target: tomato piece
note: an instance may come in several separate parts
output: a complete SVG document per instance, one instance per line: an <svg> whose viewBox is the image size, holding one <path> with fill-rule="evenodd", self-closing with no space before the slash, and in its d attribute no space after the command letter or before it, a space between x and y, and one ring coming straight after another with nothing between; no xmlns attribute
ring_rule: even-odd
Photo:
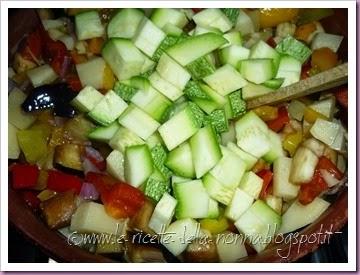
<svg viewBox="0 0 360 275"><path fill-rule="evenodd" d="M332 161L324 156L321 156L319 160L317 165L317 169L319 170L323 169L327 171L333 176L337 179L340 180L343 178L343 174Z"/></svg>
<svg viewBox="0 0 360 275"><path fill-rule="evenodd" d="M301 74L300 79L301 77L301 80L308 78L310 75L311 68L311 64L312 63L309 62L305 63L302 67Z"/></svg>
<svg viewBox="0 0 360 275"><path fill-rule="evenodd" d="M102 194L105 192L110 190L112 186L120 182L116 179L108 175L100 173L93 172L89 172L86 174L85 181L93 184L95 184L94 185L99 193Z"/></svg>
<svg viewBox="0 0 360 275"><path fill-rule="evenodd" d="M205 8L192 8L192 11L195 13L197 13L203 10Z"/></svg>
<svg viewBox="0 0 360 275"><path fill-rule="evenodd" d="M267 44L273 48L275 48L277 45L273 37L270 37L266 42Z"/></svg>
<svg viewBox="0 0 360 275"><path fill-rule="evenodd" d="M338 102L342 107L347 109L348 107L348 89L347 85L339 88L338 89L335 93L335 96Z"/></svg>
<svg viewBox="0 0 360 275"><path fill-rule="evenodd" d="M257 175L263 179L263 183L261 192L260 193L260 199L264 199L269 193L270 187L272 182L273 174L270 170L266 169L264 169L257 173Z"/></svg>
<svg viewBox="0 0 360 275"><path fill-rule="evenodd" d="M298 199L301 204L305 205L310 203L319 195L328 188L328 186L325 181L322 177L320 172L318 171L320 170L315 170L315 171L314 175L312 179L309 183L303 184L301 185L299 194Z"/></svg>
<svg viewBox="0 0 360 275"><path fill-rule="evenodd" d="M69 74L65 77L68 84L73 91L78 92L82 90L82 85L80 80L77 74L75 73L73 74Z"/></svg>
<svg viewBox="0 0 360 275"><path fill-rule="evenodd" d="M24 189L33 188L36 186L39 174L39 169L36 165L24 164L15 164L11 166L12 178L12 187L15 189Z"/></svg>
<svg viewBox="0 0 360 275"><path fill-rule="evenodd" d="M77 194L79 194L81 189L82 184L82 180L78 177L73 175L70 175L59 171L53 170L48 171L48 175L47 188L53 191L60 192L65 192L70 190L74 190Z"/></svg>
<svg viewBox="0 0 360 275"><path fill-rule="evenodd" d="M313 68L317 68L318 70L323 71L330 69L334 67L338 64L338 58L337 54L330 49L331 48L329 48L325 47L314 50L311 57L311 65Z"/></svg>
<svg viewBox="0 0 360 275"><path fill-rule="evenodd" d="M278 110L278 116L276 119L272 120L266 122L269 128L274 131L277 132L279 132L285 125L285 124L289 123L290 119L289 118L287 109L285 106L281 106Z"/></svg>

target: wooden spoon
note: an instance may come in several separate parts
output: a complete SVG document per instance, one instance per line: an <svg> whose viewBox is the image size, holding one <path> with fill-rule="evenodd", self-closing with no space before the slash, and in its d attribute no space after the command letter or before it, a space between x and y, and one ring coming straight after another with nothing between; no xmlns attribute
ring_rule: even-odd
<svg viewBox="0 0 360 275"><path fill-rule="evenodd" d="M253 99L247 101L247 105L249 109L251 109L263 105L270 105L281 102L286 101L305 96L321 91L336 87L341 85L347 83L348 79L348 63L345 63L326 71L320 73L306 79L300 81L289 86L279 89L275 91Z"/></svg>

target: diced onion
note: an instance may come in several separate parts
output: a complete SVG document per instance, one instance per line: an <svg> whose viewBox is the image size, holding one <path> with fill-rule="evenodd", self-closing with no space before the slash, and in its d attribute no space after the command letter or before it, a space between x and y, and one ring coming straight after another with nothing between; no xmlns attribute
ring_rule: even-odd
<svg viewBox="0 0 360 275"><path fill-rule="evenodd" d="M90 200L96 200L99 198L99 194L94 185L90 183L84 182L82 185L82 187L79 196L83 198L83 199Z"/></svg>

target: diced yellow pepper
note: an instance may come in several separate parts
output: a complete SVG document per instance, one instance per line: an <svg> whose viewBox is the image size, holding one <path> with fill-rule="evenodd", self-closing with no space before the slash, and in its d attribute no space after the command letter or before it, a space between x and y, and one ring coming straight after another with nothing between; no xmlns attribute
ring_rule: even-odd
<svg viewBox="0 0 360 275"><path fill-rule="evenodd" d="M262 106L254 109L253 110L263 121L267 121L275 119L278 117L278 109L277 107L269 106Z"/></svg>
<svg viewBox="0 0 360 275"><path fill-rule="evenodd" d="M212 234L217 234L222 232L228 229L229 225L229 224L226 218L224 217L222 217L218 219L202 219L200 222L200 227L203 229L208 231Z"/></svg>
<svg viewBox="0 0 360 275"><path fill-rule="evenodd" d="M113 88L115 81L114 75L111 69L107 64L103 72L103 89L105 90L109 90Z"/></svg>
<svg viewBox="0 0 360 275"><path fill-rule="evenodd" d="M315 122L316 120L316 119L320 118L326 120L328 120L327 117L322 114L317 112L311 108L310 107L306 107L304 111L304 120L311 124Z"/></svg>
<svg viewBox="0 0 360 275"><path fill-rule="evenodd" d="M41 124L37 124L25 130L21 130L17 132L17 136L20 148L24 154L26 159L28 163L34 164L43 157L47 155L48 151L48 138L50 134L51 128L47 125Z"/></svg>
<svg viewBox="0 0 360 275"><path fill-rule="evenodd" d="M300 131L293 133L287 135L284 140L283 143L283 148L287 151L288 151L291 157L295 155L296 150L301 142L303 138L302 132Z"/></svg>
<svg viewBox="0 0 360 275"><path fill-rule="evenodd" d="M263 28L274 27L281 23L292 21L298 14L300 9L296 8L262 8L264 9L260 9L260 27Z"/></svg>

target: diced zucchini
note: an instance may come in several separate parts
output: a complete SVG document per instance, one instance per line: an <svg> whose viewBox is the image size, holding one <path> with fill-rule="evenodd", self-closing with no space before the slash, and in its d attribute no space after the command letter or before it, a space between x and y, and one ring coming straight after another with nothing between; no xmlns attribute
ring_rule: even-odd
<svg viewBox="0 0 360 275"><path fill-rule="evenodd" d="M169 23L174 25L182 29L188 22L188 21L185 14L181 11L177 9L167 8L158 8L153 11L153 12L151 16L151 19L156 26L162 29L165 25Z"/></svg>
<svg viewBox="0 0 360 275"><path fill-rule="evenodd" d="M159 122L161 121L168 108L172 105L171 101L162 94L152 87L151 86L145 90L138 90L136 94L131 98L131 102L151 116L153 118Z"/></svg>
<svg viewBox="0 0 360 275"><path fill-rule="evenodd" d="M339 131L341 131L340 126L338 123L327 121L323 119L319 118L318 118L313 125L310 130L311 135L322 142L330 146L334 143Z"/></svg>
<svg viewBox="0 0 360 275"><path fill-rule="evenodd" d="M18 129L10 123L8 121L8 158L11 159L18 159L19 156L21 151L19 145L18 141L17 136Z"/></svg>
<svg viewBox="0 0 360 275"><path fill-rule="evenodd" d="M281 198L268 194L265 199L266 204L270 207L277 213L280 215L281 215L282 211L282 200Z"/></svg>
<svg viewBox="0 0 360 275"><path fill-rule="evenodd" d="M301 62L302 65L311 55L312 51L303 43L293 37L289 35L289 36L285 37L276 47L276 51L283 55L288 55L296 59Z"/></svg>
<svg viewBox="0 0 360 275"><path fill-rule="evenodd" d="M190 144L196 176L198 178L202 177L205 174L216 165L217 162L221 159L222 155L220 147L215 133L211 125L208 125L198 131L195 135L190 138Z"/></svg>
<svg viewBox="0 0 360 275"><path fill-rule="evenodd" d="M10 92L8 98L8 122L10 123L20 130L28 128L36 119L36 117L30 113L25 113L21 107L22 103L26 100L27 96L24 92L17 88L13 88Z"/></svg>
<svg viewBox="0 0 360 275"><path fill-rule="evenodd" d="M205 9L199 12L193 16L193 19L197 25L199 25L203 27L211 27L216 28L222 31L222 32L226 32L232 28L232 23L229 19L220 9L214 8L208 8L210 9Z"/></svg>
<svg viewBox="0 0 360 275"><path fill-rule="evenodd" d="M242 258L246 257L248 254L245 245L245 241L243 236L230 232L225 232L218 235L217 236L216 247L220 262L225 263L232 263L237 262Z"/></svg>
<svg viewBox="0 0 360 275"><path fill-rule="evenodd" d="M176 114L172 117L166 122L160 126L158 130L168 150L172 150L173 149L188 139L196 133L201 126L201 124L196 119L196 117L190 105L186 105L186 106L183 110Z"/></svg>
<svg viewBox="0 0 360 275"><path fill-rule="evenodd" d="M170 236L162 239L162 244L175 256L180 255L187 247L190 242L195 239L198 231L199 225L194 219L187 218L185 219L178 220L169 225L166 231L164 232L165 236Z"/></svg>
<svg viewBox="0 0 360 275"><path fill-rule="evenodd" d="M212 63L211 64L205 56L203 56L185 66L187 67L186 68L189 72L194 80L198 80L202 79L207 76L211 74L215 71L215 68Z"/></svg>
<svg viewBox="0 0 360 275"><path fill-rule="evenodd" d="M192 36L197 36L202 34L209 33L223 34L221 30L209 26L205 27L198 25L193 30L193 32Z"/></svg>
<svg viewBox="0 0 360 275"><path fill-rule="evenodd" d="M302 121L304 113L304 111L306 107L306 105L302 102L298 100L292 100L289 105L288 107L288 111L291 117L299 121Z"/></svg>
<svg viewBox="0 0 360 275"><path fill-rule="evenodd" d="M152 147L151 150L151 154L153 159L154 165L158 171L159 174L162 181L168 181L173 173L165 166L165 164L168 154L166 150L163 146L162 144L156 144L158 145Z"/></svg>
<svg viewBox="0 0 360 275"><path fill-rule="evenodd" d="M86 11L81 13L80 13L75 16L75 29L78 40L85 40L97 37L102 37L104 33L104 26L102 25L100 17L97 11Z"/></svg>
<svg viewBox="0 0 360 275"><path fill-rule="evenodd" d="M292 200L292 199L296 198L299 192L300 186L293 184L290 180L290 174L292 163L292 159L285 157L280 157L274 161L273 166L273 194L278 197L282 198L286 201Z"/></svg>
<svg viewBox="0 0 360 275"><path fill-rule="evenodd" d="M255 27L253 22L249 15L241 9L239 9L239 14L237 18L237 20L235 24L234 29L238 31L244 36L255 32Z"/></svg>
<svg viewBox="0 0 360 275"><path fill-rule="evenodd" d="M228 119L231 119L236 118L246 113L246 103L243 99L242 94L243 93L239 90L229 94L226 98L227 98L227 102L224 107L225 113Z"/></svg>
<svg viewBox="0 0 360 275"><path fill-rule="evenodd" d="M269 58L271 58L272 59L274 63L275 69L278 68L280 57L279 53L265 42L264 41L260 39L257 43L252 46L250 50L250 59Z"/></svg>
<svg viewBox="0 0 360 275"><path fill-rule="evenodd" d="M234 123L230 121L229 124L228 131L221 134L221 143L222 145L227 146L229 142L230 143L236 142L235 124Z"/></svg>
<svg viewBox="0 0 360 275"><path fill-rule="evenodd" d="M232 45L236 45L241 46L242 44L242 36L240 32L236 31L231 31L229 32L224 34L223 37L229 42L221 47L224 48Z"/></svg>
<svg viewBox="0 0 360 275"><path fill-rule="evenodd" d="M227 207L225 211L225 216L229 219L233 221L234 221L238 220L243 213L251 206L254 200L254 198L242 190L238 188L237 187L230 203Z"/></svg>
<svg viewBox="0 0 360 275"><path fill-rule="evenodd" d="M162 30L168 35L170 35L179 36L183 34L183 30L180 28L170 23L166 23L163 27Z"/></svg>
<svg viewBox="0 0 360 275"><path fill-rule="evenodd" d="M236 144L232 142L228 142L227 144L227 148L229 149L240 157L246 165L246 169L244 170L248 171L252 169L252 168L258 160L255 157L239 148Z"/></svg>
<svg viewBox="0 0 360 275"><path fill-rule="evenodd" d="M130 101L133 96L137 93L139 89L130 85L131 83L131 81L126 81L126 83L124 82L117 81L114 86L114 90L116 94L120 96L123 100L128 101L126 102Z"/></svg>
<svg viewBox="0 0 360 275"><path fill-rule="evenodd" d="M238 8L222 8L221 10L228 18L231 22L233 24L235 24L239 15L240 12Z"/></svg>
<svg viewBox="0 0 360 275"><path fill-rule="evenodd" d="M250 111L238 120L235 125L237 141L237 145L246 152L258 158L262 157L264 155L270 151L271 144L268 137L268 127L254 112Z"/></svg>
<svg viewBox="0 0 360 275"><path fill-rule="evenodd" d="M242 93L243 99L248 100L273 92L274 92L274 89L269 88L263 85L259 85L251 83L249 83L244 87L242 89Z"/></svg>
<svg viewBox="0 0 360 275"><path fill-rule="evenodd" d="M124 8L114 15L110 21L107 27L107 32L108 38L116 37L125 38L131 39L135 34L145 14L139 9L131 8Z"/></svg>
<svg viewBox="0 0 360 275"><path fill-rule="evenodd" d="M147 55L147 56L152 57L156 50L159 46L165 37L166 36L164 32L159 28L150 20L145 17L144 17L140 23L138 27L138 29L132 39L134 45Z"/></svg>
<svg viewBox="0 0 360 275"><path fill-rule="evenodd" d="M185 142L170 152L169 152L165 165L169 168L177 175L188 178L194 178L195 176L195 171L193 162L192 157L191 149L189 143Z"/></svg>
<svg viewBox="0 0 360 275"><path fill-rule="evenodd" d="M110 147L119 151L123 153L125 153L125 151L126 147L131 146L144 144L144 141L132 131L124 127L119 125L118 129L109 142Z"/></svg>
<svg viewBox="0 0 360 275"><path fill-rule="evenodd" d="M190 80L191 76L186 70L170 57L165 53L160 57L160 59L156 68L156 70L162 78L166 80L179 89L182 90L185 88L187 82Z"/></svg>
<svg viewBox="0 0 360 275"><path fill-rule="evenodd" d="M219 205L217 201L211 198L209 198L209 206L207 218L210 219L216 219L218 218L220 214Z"/></svg>
<svg viewBox="0 0 360 275"><path fill-rule="evenodd" d="M249 58L250 50L240 45L231 45L229 46L221 49L219 53L219 56L221 64L229 64L235 67L238 65L239 61L244 60Z"/></svg>
<svg viewBox="0 0 360 275"><path fill-rule="evenodd" d="M165 231L169 225L170 224L175 212L175 208L177 203L177 200L167 193L164 193L160 200L157 204L151 217L149 221L149 228L150 228L156 233L161 233Z"/></svg>
<svg viewBox="0 0 360 275"><path fill-rule="evenodd" d="M126 147L125 152L124 171L126 182L135 187L138 187L144 183L148 177L152 174L153 170L153 163L150 151L147 145L143 144L144 145L138 145Z"/></svg>
<svg viewBox="0 0 360 275"><path fill-rule="evenodd" d="M121 220L113 218L107 214L103 205L101 204L89 201L89 202L82 202L73 215L71 220L70 231L76 231L80 233L99 233L114 234L119 235L123 234L127 223L125 219Z"/></svg>
<svg viewBox="0 0 360 275"><path fill-rule="evenodd" d="M263 85L264 86L271 89L277 89L281 87L284 81L284 79L282 78L273 78L275 79L271 79L264 82Z"/></svg>
<svg viewBox="0 0 360 275"><path fill-rule="evenodd" d="M207 173L202 179L206 190L211 198L225 205L229 205L229 203L230 203L234 193L234 189L229 188L225 186L214 178L210 173Z"/></svg>
<svg viewBox="0 0 360 275"><path fill-rule="evenodd" d="M74 106L79 110L83 112L89 112L100 102L103 97L103 95L98 91L94 88L90 86L87 86L82 89L72 101L71 104Z"/></svg>
<svg viewBox="0 0 360 275"><path fill-rule="evenodd" d="M320 32L316 34L312 41L311 47L312 49L313 50L325 47L329 48L334 52L336 53L338 50L344 37L339 35L330 34L322 32Z"/></svg>
<svg viewBox="0 0 360 275"><path fill-rule="evenodd" d="M183 94L182 90L178 88L166 80L161 77L158 72L154 72L150 75L149 80L151 84L151 85L168 98L173 101L174 101L181 97Z"/></svg>
<svg viewBox="0 0 360 275"><path fill-rule="evenodd" d="M154 134L149 137L146 141L146 142L150 149L151 149L156 146L159 145L163 145L163 142L158 132L155 132Z"/></svg>
<svg viewBox="0 0 360 275"><path fill-rule="evenodd" d="M126 102L121 99L114 91L110 90L106 94L95 106L89 114L90 117L100 124L105 126L109 125L113 122L124 112L128 105L127 106Z"/></svg>
<svg viewBox="0 0 360 275"><path fill-rule="evenodd" d="M221 110L215 110L209 114L210 115L206 117L208 121L213 127L215 129L216 133L220 134L227 131L228 129L228 122L227 118L225 114L225 111L220 109Z"/></svg>
<svg viewBox="0 0 360 275"><path fill-rule="evenodd" d="M269 163L273 163L276 159L280 157L285 156L285 153L282 146L282 142L281 138L277 133L270 130L269 129L268 135L269 141L271 145L270 147L270 151L266 153L263 157L264 160Z"/></svg>
<svg viewBox="0 0 360 275"><path fill-rule="evenodd" d="M251 171L247 172L246 172L242 178L240 184L239 183L239 188L255 199L257 199L258 198L261 191L262 190L263 180L253 172Z"/></svg>
<svg viewBox="0 0 360 275"><path fill-rule="evenodd" d="M150 178L146 181L144 189L144 194L155 201L156 202L158 202L165 193L170 192L170 183L167 179L166 181L160 180L155 177L150 176Z"/></svg>
<svg viewBox="0 0 360 275"><path fill-rule="evenodd" d="M154 70L156 63L148 57L144 55L145 61L142 67L141 72L141 76L148 77Z"/></svg>
<svg viewBox="0 0 360 275"><path fill-rule="evenodd" d="M52 82L58 78L58 76L54 70L47 64L31 69L26 72L27 75L30 80L33 87L38 87L43 85L52 83Z"/></svg>
<svg viewBox="0 0 360 275"><path fill-rule="evenodd" d="M239 185L242 178L245 172L246 165L240 157L236 154L227 148L222 146L221 149L222 157L215 167L210 170L210 174L214 177L221 183L225 186L234 189Z"/></svg>
<svg viewBox="0 0 360 275"><path fill-rule="evenodd" d="M334 141L330 146L330 148L331 148L338 151L343 151L347 150L345 148L346 136L345 138L346 132L346 131L342 125L340 121L336 121L336 123L338 123L340 128L336 137Z"/></svg>
<svg viewBox="0 0 360 275"><path fill-rule="evenodd" d="M302 147L298 148L293 158L289 181L295 184L305 184L309 182L312 178L318 161L318 157L309 149L305 147Z"/></svg>
<svg viewBox="0 0 360 275"><path fill-rule="evenodd" d="M284 78L284 81L281 87L289 86L290 85L299 81L300 80L301 70L302 67L301 62L294 58L290 56L282 56L280 60L280 61L277 73L276 78Z"/></svg>
<svg viewBox="0 0 360 275"><path fill-rule="evenodd" d="M243 77L249 81L250 81L256 84L260 84L268 80L272 79L275 75L276 72L274 67L273 60L264 58L262 59L252 59L242 60L240 63L240 72Z"/></svg>
<svg viewBox="0 0 360 275"><path fill-rule="evenodd" d="M212 74L204 78L205 82L218 93L224 96L228 94L245 86L247 82L241 75L232 65L226 64L219 68Z"/></svg>
<svg viewBox="0 0 360 275"><path fill-rule="evenodd" d="M141 138L145 140L149 137L159 128L160 124L146 113L134 105L130 104L123 114L119 118L119 123L136 134Z"/></svg>
<svg viewBox="0 0 360 275"><path fill-rule="evenodd" d="M104 87L104 71L106 67L106 64L103 58L100 57L96 57L86 62L78 64L76 64L76 69L81 83L83 87L88 86L90 86L96 89L103 89Z"/></svg>
<svg viewBox="0 0 360 275"><path fill-rule="evenodd" d="M117 150L113 150L108 156L106 159L106 171L111 175L117 179L124 182L125 181L124 168L124 154Z"/></svg>
<svg viewBox="0 0 360 275"><path fill-rule="evenodd" d="M189 182L177 183L174 184L174 191L175 197L178 201L175 212L176 219L191 218L203 218L207 217L209 208L209 196L205 189L201 180L194 180Z"/></svg>
<svg viewBox="0 0 360 275"><path fill-rule="evenodd" d="M181 42L174 45L166 50L168 54L180 64L180 65L185 66L197 59L211 52L221 46L228 41L220 35L213 33L206 33L200 35L188 38Z"/></svg>
<svg viewBox="0 0 360 275"><path fill-rule="evenodd" d="M165 50L179 42L180 38L179 36L171 35L166 35L166 36L163 40L159 46L156 50L152 58L155 62L158 62L160 58L165 51Z"/></svg>
<svg viewBox="0 0 360 275"><path fill-rule="evenodd" d="M235 225L239 231L241 233L248 237L252 246L258 253L264 250L274 236L281 225L282 219L280 215L278 214L264 202L260 200L257 200L235 223Z"/></svg>
<svg viewBox="0 0 360 275"><path fill-rule="evenodd" d="M107 41L102 50L102 55L106 62L110 67L116 76L120 80L125 80L130 78L133 76L138 75L142 72L145 61L145 56L136 48L132 42L126 39L120 38L112 38Z"/></svg>
<svg viewBox="0 0 360 275"><path fill-rule="evenodd" d="M325 212L325 211L330 205L330 203L318 197L316 197L312 202L306 205L303 205L297 201L293 202L291 205L283 215L282 218L282 224L278 232L283 234L294 231L303 227L313 222L318 219L321 214Z"/></svg>
<svg viewBox="0 0 360 275"><path fill-rule="evenodd" d="M308 106L310 107L310 108L323 115L330 119L334 118L333 117L335 106L335 97L332 96L315 102Z"/></svg>

